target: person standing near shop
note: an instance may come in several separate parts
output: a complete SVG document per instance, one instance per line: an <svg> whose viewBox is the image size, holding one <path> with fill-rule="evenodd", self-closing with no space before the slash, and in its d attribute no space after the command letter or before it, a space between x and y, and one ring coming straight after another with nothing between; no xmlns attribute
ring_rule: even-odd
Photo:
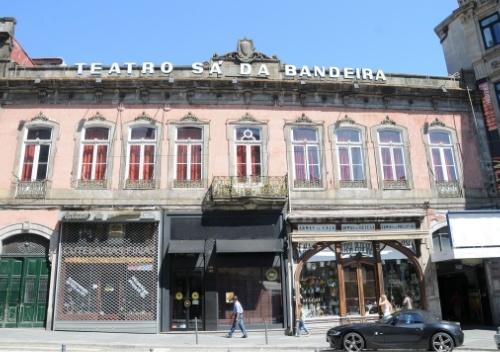
<svg viewBox="0 0 500 352"><path fill-rule="evenodd" d="M243 334L242 338L247 338L248 336L243 321L243 308L241 304L238 300L238 297L235 295L233 298L233 302L234 304L232 318L234 319L230 330L227 336L225 337L230 338L232 338L232 336L237 326L240 328Z"/></svg>
<svg viewBox="0 0 500 352"><path fill-rule="evenodd" d="M304 337L305 336L307 336L307 337L311 335L305 323L305 310L301 304L298 305L298 310L297 314L299 318L298 322L297 331L295 336L299 338L302 334L301 333L303 329L305 333Z"/></svg>
<svg viewBox="0 0 500 352"><path fill-rule="evenodd" d="M391 314L393 309L392 306L392 305L385 294L382 294L379 300L379 305L382 309L384 317L385 316L387 316Z"/></svg>
<svg viewBox="0 0 500 352"><path fill-rule="evenodd" d="M402 305L405 309L413 309L413 302L409 294L406 294L403 300Z"/></svg>

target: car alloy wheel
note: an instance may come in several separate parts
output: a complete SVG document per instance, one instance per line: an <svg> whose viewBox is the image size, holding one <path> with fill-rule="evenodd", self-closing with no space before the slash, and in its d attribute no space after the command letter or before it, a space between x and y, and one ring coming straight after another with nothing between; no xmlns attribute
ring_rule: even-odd
<svg viewBox="0 0 500 352"><path fill-rule="evenodd" d="M433 351L439 352L452 351L454 346L454 344L453 340L450 335L447 334L442 332L441 332L434 334L431 339L431 347Z"/></svg>
<svg viewBox="0 0 500 352"><path fill-rule="evenodd" d="M364 347L364 341L362 336L357 333L352 332L347 334L346 334L343 340L343 346L345 350L350 352L357 351L361 351Z"/></svg>

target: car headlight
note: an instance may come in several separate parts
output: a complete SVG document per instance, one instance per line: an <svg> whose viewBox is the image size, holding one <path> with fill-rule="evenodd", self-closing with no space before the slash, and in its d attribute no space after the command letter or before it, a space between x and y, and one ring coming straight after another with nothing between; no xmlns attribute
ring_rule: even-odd
<svg viewBox="0 0 500 352"><path fill-rule="evenodd" d="M333 336L337 336L341 334L341 332L336 330L329 330L328 333L328 335Z"/></svg>

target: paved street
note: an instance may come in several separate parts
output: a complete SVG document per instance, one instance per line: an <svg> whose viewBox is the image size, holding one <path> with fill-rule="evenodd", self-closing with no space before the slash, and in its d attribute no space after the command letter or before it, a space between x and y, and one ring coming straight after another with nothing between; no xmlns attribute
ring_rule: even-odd
<svg viewBox="0 0 500 352"><path fill-rule="evenodd" d="M49 331L38 329L0 329L0 351L5 352L43 352L47 351L54 352L95 352L99 351L112 352L170 352L177 351L192 352L196 351L211 352L268 351L283 352L287 351L302 352L320 352L331 351L326 342L324 331L314 333L309 337L303 337L285 336L283 331L268 331L267 337L265 331L250 331L247 339L240 338L237 334L231 339L225 338L225 332L200 332L196 336L195 332L181 333L148 334L105 333L85 332ZM493 340L495 329L491 328L464 328L465 338L465 345L455 350L460 351L490 351L497 350Z"/></svg>

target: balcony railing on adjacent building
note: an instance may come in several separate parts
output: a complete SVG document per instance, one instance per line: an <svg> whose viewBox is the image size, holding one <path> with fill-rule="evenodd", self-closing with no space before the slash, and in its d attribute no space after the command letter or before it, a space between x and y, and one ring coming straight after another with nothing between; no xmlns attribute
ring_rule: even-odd
<svg viewBox="0 0 500 352"><path fill-rule="evenodd" d="M47 180L34 180L24 181L18 180L16 187L16 198L21 199L44 199L46 195L47 185Z"/></svg>
<svg viewBox="0 0 500 352"><path fill-rule="evenodd" d="M458 198L462 197L462 191L460 183L457 181L436 181L435 183L438 195L438 197L443 198Z"/></svg>
<svg viewBox="0 0 500 352"><path fill-rule="evenodd" d="M216 199L223 198L262 197L260 198L283 199L288 196L287 176L250 176L246 177L226 176L215 176L213 180L212 189L212 197Z"/></svg>

